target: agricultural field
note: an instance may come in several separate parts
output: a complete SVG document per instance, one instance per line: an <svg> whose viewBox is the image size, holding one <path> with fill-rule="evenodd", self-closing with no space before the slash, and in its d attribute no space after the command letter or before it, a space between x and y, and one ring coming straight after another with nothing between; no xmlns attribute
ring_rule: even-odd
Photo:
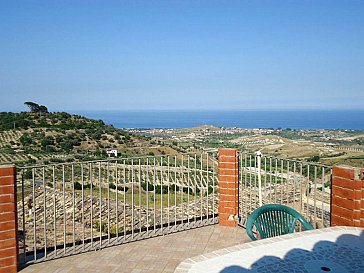
<svg viewBox="0 0 364 273"><path fill-rule="evenodd" d="M167 143L173 144L178 147L187 147L187 149L192 149L208 151L215 151L219 148L234 148L250 152L261 151L264 155L290 159L295 159L312 162L317 162L328 165L341 164L345 164L353 166L364 166L364 131L358 130L303 130L281 129L255 129L233 128L221 128L210 126L202 126L200 127L181 129L167 129L133 130L134 133L150 137L153 141L163 141Z"/></svg>

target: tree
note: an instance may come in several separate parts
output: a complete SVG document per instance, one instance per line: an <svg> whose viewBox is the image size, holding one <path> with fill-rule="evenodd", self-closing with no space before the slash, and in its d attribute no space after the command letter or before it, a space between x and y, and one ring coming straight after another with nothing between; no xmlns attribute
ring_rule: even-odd
<svg viewBox="0 0 364 273"><path fill-rule="evenodd" d="M54 138L51 136L47 136L41 140L41 145L45 148L50 145L54 145Z"/></svg>
<svg viewBox="0 0 364 273"><path fill-rule="evenodd" d="M23 146L27 146L28 145L33 143L31 142L33 142L31 137L27 134L23 134L20 138L19 141L20 139L20 141Z"/></svg>
<svg viewBox="0 0 364 273"><path fill-rule="evenodd" d="M32 112L39 112L39 107L40 107L37 103L31 102L25 102L24 104L29 107Z"/></svg>
<svg viewBox="0 0 364 273"><path fill-rule="evenodd" d="M44 113L48 113L48 110L46 106L42 105L40 105L39 108L39 112Z"/></svg>
<svg viewBox="0 0 364 273"><path fill-rule="evenodd" d="M46 106L42 105L38 105L37 103L31 102L25 102L24 104L29 107L32 112L39 113L48 113L48 110Z"/></svg>

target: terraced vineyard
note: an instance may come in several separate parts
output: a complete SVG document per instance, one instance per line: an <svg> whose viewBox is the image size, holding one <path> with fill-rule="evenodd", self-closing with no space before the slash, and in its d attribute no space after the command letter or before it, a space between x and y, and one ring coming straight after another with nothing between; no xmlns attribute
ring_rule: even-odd
<svg viewBox="0 0 364 273"><path fill-rule="evenodd" d="M12 154L0 152L0 163L3 164L10 163L14 163L22 161L26 161L30 158L25 154Z"/></svg>
<svg viewBox="0 0 364 273"><path fill-rule="evenodd" d="M22 135L23 135L23 131L19 130L8 130L10 131L5 131L1 132L0 130L0 148L2 148L8 146L8 145L12 145L11 142L17 143L18 142L19 144L19 140Z"/></svg>

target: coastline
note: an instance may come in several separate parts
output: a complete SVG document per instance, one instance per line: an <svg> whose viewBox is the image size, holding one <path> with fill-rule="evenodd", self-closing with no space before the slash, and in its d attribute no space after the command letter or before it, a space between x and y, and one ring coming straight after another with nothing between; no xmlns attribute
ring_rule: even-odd
<svg viewBox="0 0 364 273"><path fill-rule="evenodd" d="M173 129L188 128L205 125L220 127L259 128L284 128L314 130L321 129L334 130L332 129L351 130L364 130L364 110L282 110L262 111L258 110L236 111L213 111L209 110L191 111L151 110L146 110L136 111L69 111L75 114L83 115L89 118L100 119L106 123L112 125L117 128L135 128L144 129L161 128L165 129L169 128Z"/></svg>

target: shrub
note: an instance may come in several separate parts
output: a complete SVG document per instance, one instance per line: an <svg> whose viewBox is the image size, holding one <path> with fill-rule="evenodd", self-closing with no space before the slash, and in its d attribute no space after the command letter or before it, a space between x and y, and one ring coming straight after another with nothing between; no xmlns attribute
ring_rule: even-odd
<svg viewBox="0 0 364 273"><path fill-rule="evenodd" d="M31 137L27 134L23 134L20 138L20 140L19 138L21 144L24 146L32 144L32 142L33 142Z"/></svg>
<svg viewBox="0 0 364 273"><path fill-rule="evenodd" d="M27 169L24 173L23 175L24 179L32 179L33 175L32 174L32 169Z"/></svg>
<svg viewBox="0 0 364 273"><path fill-rule="evenodd" d="M51 157L50 162L55 163L64 163L64 160L59 158L52 158Z"/></svg>
<svg viewBox="0 0 364 273"><path fill-rule="evenodd" d="M309 162L319 162L320 158L320 156L316 155L307 159Z"/></svg>
<svg viewBox="0 0 364 273"><path fill-rule="evenodd" d="M108 228L107 223L102 221L101 224L101 232L106 233L108 232ZM99 221L95 221L94 224L94 229L99 230L100 230L100 223Z"/></svg>
<svg viewBox="0 0 364 273"><path fill-rule="evenodd" d="M122 191L127 192L128 191L128 187L120 186L118 186L118 191Z"/></svg>
<svg viewBox="0 0 364 273"><path fill-rule="evenodd" d="M36 160L30 157L29 157L27 162L30 164L35 164L36 162Z"/></svg>
<svg viewBox="0 0 364 273"><path fill-rule="evenodd" d="M78 182L76 181L74 184L74 189L77 190L82 190L82 185Z"/></svg>

